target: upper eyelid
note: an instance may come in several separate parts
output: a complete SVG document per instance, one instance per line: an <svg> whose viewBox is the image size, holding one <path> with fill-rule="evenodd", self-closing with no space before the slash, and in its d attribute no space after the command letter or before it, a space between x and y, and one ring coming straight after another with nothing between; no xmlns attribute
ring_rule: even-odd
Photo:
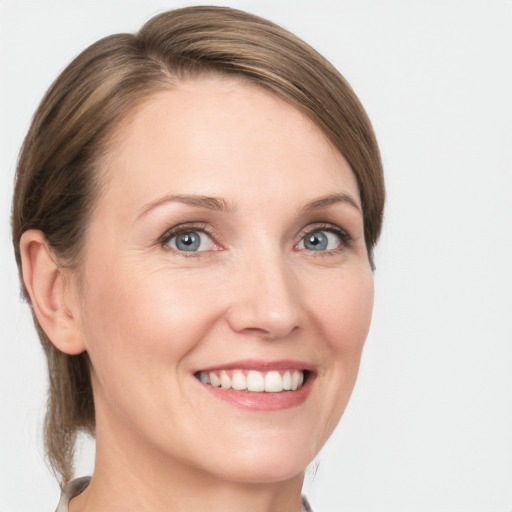
<svg viewBox="0 0 512 512"><path fill-rule="evenodd" d="M348 231L340 226L329 222L316 222L318 223L313 223L306 226L300 230L297 236L301 239L307 234L313 232L317 230L319 231L323 230L333 232L339 234L348 240L352 240L352 237Z"/></svg>
<svg viewBox="0 0 512 512"><path fill-rule="evenodd" d="M197 231L202 232L209 236L216 244L223 245L219 240L221 238L219 233L208 224L207 223L199 222L193 221L195 222L185 222L174 226L165 231L159 238L159 243L163 245L167 244L172 238L184 232L191 231Z"/></svg>

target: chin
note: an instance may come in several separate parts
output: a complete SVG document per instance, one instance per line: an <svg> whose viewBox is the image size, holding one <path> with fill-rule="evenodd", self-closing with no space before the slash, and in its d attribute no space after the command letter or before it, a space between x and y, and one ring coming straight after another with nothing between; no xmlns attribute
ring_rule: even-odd
<svg viewBox="0 0 512 512"><path fill-rule="evenodd" d="M297 478L301 478L307 467L317 454L320 448L312 445L308 437L294 435L293 433L288 432L283 435L274 435L272 439L265 439L264 436L259 436L250 443L232 443L231 448L221 455L221 460L214 461L215 470L218 474L221 469L221 479L242 483L267 484L287 481Z"/></svg>
<svg viewBox="0 0 512 512"><path fill-rule="evenodd" d="M270 460L261 460L247 459L239 464L234 461L225 468L224 474L219 476L228 481L249 484L263 484L278 483L292 480L296 478L301 478L310 461L302 460L286 460L286 458L279 460L275 456Z"/></svg>

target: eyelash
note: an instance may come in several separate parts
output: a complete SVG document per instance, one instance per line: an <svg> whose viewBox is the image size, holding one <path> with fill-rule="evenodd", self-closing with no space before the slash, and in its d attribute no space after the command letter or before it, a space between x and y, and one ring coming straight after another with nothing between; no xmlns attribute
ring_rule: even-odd
<svg viewBox="0 0 512 512"><path fill-rule="evenodd" d="M182 234L192 232L199 232L204 233L209 236L216 245L220 245L217 241L220 237L211 227L209 224L203 223L195 223L193 224L181 224L172 228L164 233L159 240L159 245L165 249L166 251L173 252L185 257L196 257L208 251L181 251L168 245L173 238Z"/></svg>
<svg viewBox="0 0 512 512"><path fill-rule="evenodd" d="M347 231L334 224L328 223L320 223L318 224L309 225L300 232L299 237L299 244L308 235L320 231L328 232L337 235L340 241L339 247L332 250L320 251L308 251L309 253L313 253L313 256L318 257L327 256L338 253L351 246L354 241Z"/></svg>
<svg viewBox="0 0 512 512"><path fill-rule="evenodd" d="M220 237L211 227L208 223L195 223L193 224L181 224L172 228L164 233L159 239L159 245L168 251L177 253L185 257L196 257L210 251L183 251L173 248L168 245L173 238L181 234L195 231L204 233L210 237L216 245L221 245L217 241ZM332 250L322 251L306 251L310 253L314 253L315 257L325 256L342 251L342 250L351 246L354 241L347 231L334 224L326 223L309 225L299 233L299 241L294 245L294 249L308 235L319 231L323 231L335 234L339 237L340 243L339 247ZM300 249L301 251L306 249Z"/></svg>

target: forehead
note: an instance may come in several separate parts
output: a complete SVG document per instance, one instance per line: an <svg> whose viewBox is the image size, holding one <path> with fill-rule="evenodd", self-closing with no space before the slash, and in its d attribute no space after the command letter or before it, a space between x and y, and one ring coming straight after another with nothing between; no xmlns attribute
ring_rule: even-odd
<svg viewBox="0 0 512 512"><path fill-rule="evenodd" d="M236 78L215 76L185 81L173 88L156 93L130 112L114 131L109 148L100 168L106 179L104 193L123 190L128 194L134 191L139 199L161 193L191 193L219 196L229 195L237 190L245 192L291 191L298 187L316 190L319 194L332 192L341 187L359 197L355 178L345 159L331 144L317 126L295 107L260 87Z"/></svg>

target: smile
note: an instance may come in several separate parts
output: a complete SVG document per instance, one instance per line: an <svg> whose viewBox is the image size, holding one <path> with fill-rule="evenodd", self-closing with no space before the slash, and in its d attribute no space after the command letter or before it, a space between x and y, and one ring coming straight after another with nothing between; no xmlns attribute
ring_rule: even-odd
<svg viewBox="0 0 512 512"><path fill-rule="evenodd" d="M232 389L238 391L247 391L257 393L277 393L285 391L295 391L301 388L307 378L307 372L301 370L295 369L263 371L253 370L234 369L230 370L200 371L195 375L203 384L226 390Z"/></svg>
<svg viewBox="0 0 512 512"><path fill-rule="evenodd" d="M316 368L306 361L286 360L273 361L255 360L242 360L195 371L193 375L200 386L216 398L229 403L239 408L255 411L279 411L298 407L306 401L315 383L317 374Z"/></svg>

